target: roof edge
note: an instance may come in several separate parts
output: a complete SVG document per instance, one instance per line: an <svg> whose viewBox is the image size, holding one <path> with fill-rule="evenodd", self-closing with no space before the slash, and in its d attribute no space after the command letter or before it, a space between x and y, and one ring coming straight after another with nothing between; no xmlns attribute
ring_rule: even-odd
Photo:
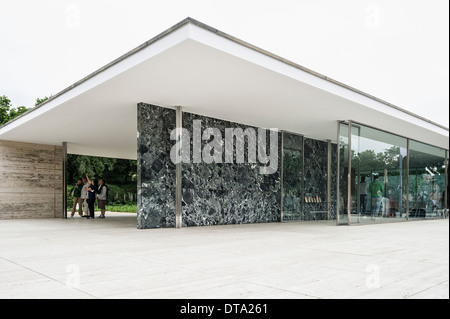
<svg viewBox="0 0 450 319"><path fill-rule="evenodd" d="M176 30L189 23L192 19L188 17L173 26L147 41L135 48L129 51L118 58L105 65L99 69L93 72L66 88L54 95L53 95L39 105L29 109L28 111L0 126L0 130L1 129L16 121L30 113L40 108L54 100L74 88L78 86L99 74L104 71L117 64L136 53L156 42L162 38Z"/></svg>
<svg viewBox="0 0 450 319"><path fill-rule="evenodd" d="M390 107L396 110L411 116L449 132L449 128L398 106L348 85L298 64L240 39L228 34L190 17L188 17L173 26L128 52L97 70L54 95L44 102L34 107L17 117L1 126L0 130L19 119L49 103L60 96L85 82L99 74L152 44L169 34L185 25L190 23L194 25L255 51L286 64L300 70L322 79L346 89L363 96Z"/></svg>
<svg viewBox="0 0 450 319"><path fill-rule="evenodd" d="M235 37L221 31L201 22L191 18L187 18L188 21L193 24L216 34L253 50L291 66L339 86L371 99L395 109L409 115L445 130L449 132L449 128L405 109L391 103L348 85L344 83L329 77L291 61L281 57L268 51Z"/></svg>

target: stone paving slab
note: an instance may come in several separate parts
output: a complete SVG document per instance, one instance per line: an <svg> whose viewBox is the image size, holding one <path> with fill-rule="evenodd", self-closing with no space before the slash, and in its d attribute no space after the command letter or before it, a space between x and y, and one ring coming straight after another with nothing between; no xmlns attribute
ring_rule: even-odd
<svg viewBox="0 0 450 319"><path fill-rule="evenodd" d="M325 298L404 298L449 299L449 220L434 220L347 227L325 222L297 222L170 229L136 230L136 214L108 213L106 220L77 218L68 219L0 220L0 298L73 298L77 299L98 298L269 298L292 299Z"/></svg>

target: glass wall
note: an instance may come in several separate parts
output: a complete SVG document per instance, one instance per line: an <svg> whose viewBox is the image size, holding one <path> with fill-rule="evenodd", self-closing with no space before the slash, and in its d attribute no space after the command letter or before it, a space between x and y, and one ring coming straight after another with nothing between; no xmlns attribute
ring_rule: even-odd
<svg viewBox="0 0 450 319"><path fill-rule="evenodd" d="M445 208L444 193L446 185L445 170L445 150L414 141L410 141L410 154L409 177L409 217L412 219L432 218L441 217L443 213L442 209Z"/></svg>
<svg viewBox="0 0 450 319"><path fill-rule="evenodd" d="M346 123L339 123L339 155L338 220L338 224L369 223L374 223L423 218L436 218L444 216L446 179L446 150L431 146L379 130L352 122ZM351 125L351 134L348 133Z"/></svg>
<svg viewBox="0 0 450 319"><path fill-rule="evenodd" d="M401 219L406 219L406 201L403 199L406 194L406 177L407 147L407 139L391 134L371 128L360 125L352 125L356 130L352 136L352 161L355 172L355 176L351 182L355 184L352 195L352 197L356 205L354 212L354 222L373 222L371 221L383 222Z"/></svg>
<svg viewBox="0 0 450 319"><path fill-rule="evenodd" d="M349 223L348 216L349 216L348 209L348 186L349 160L349 152L348 125L342 122L339 127L339 142L338 146L339 148L338 152L339 152L338 158L339 163L338 167L339 171L338 182L339 180L337 207L337 225L345 225Z"/></svg>

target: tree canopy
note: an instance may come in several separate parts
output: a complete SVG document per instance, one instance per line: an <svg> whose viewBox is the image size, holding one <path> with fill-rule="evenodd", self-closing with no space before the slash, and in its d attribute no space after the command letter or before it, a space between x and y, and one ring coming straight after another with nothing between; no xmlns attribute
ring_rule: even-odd
<svg viewBox="0 0 450 319"><path fill-rule="evenodd" d="M46 96L43 98L38 98L36 99L35 106L37 106L42 103L49 99L50 98Z"/></svg>
<svg viewBox="0 0 450 319"><path fill-rule="evenodd" d="M82 177L88 172L90 178L96 179L103 178L109 183L120 184L127 184L133 181L137 172L137 161L130 160L109 158L75 155L68 154L68 179L70 183Z"/></svg>
<svg viewBox="0 0 450 319"><path fill-rule="evenodd" d="M12 107L11 101L7 96L3 95L4 96L0 96L0 125L2 125L19 116L29 110L28 108L24 106L20 106L16 108Z"/></svg>

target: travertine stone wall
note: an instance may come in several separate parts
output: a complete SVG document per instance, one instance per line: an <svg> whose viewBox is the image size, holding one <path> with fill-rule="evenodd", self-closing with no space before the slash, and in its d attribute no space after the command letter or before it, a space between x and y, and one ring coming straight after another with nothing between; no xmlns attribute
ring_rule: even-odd
<svg viewBox="0 0 450 319"><path fill-rule="evenodd" d="M33 218L62 218L62 147L5 141L0 141L0 219Z"/></svg>

